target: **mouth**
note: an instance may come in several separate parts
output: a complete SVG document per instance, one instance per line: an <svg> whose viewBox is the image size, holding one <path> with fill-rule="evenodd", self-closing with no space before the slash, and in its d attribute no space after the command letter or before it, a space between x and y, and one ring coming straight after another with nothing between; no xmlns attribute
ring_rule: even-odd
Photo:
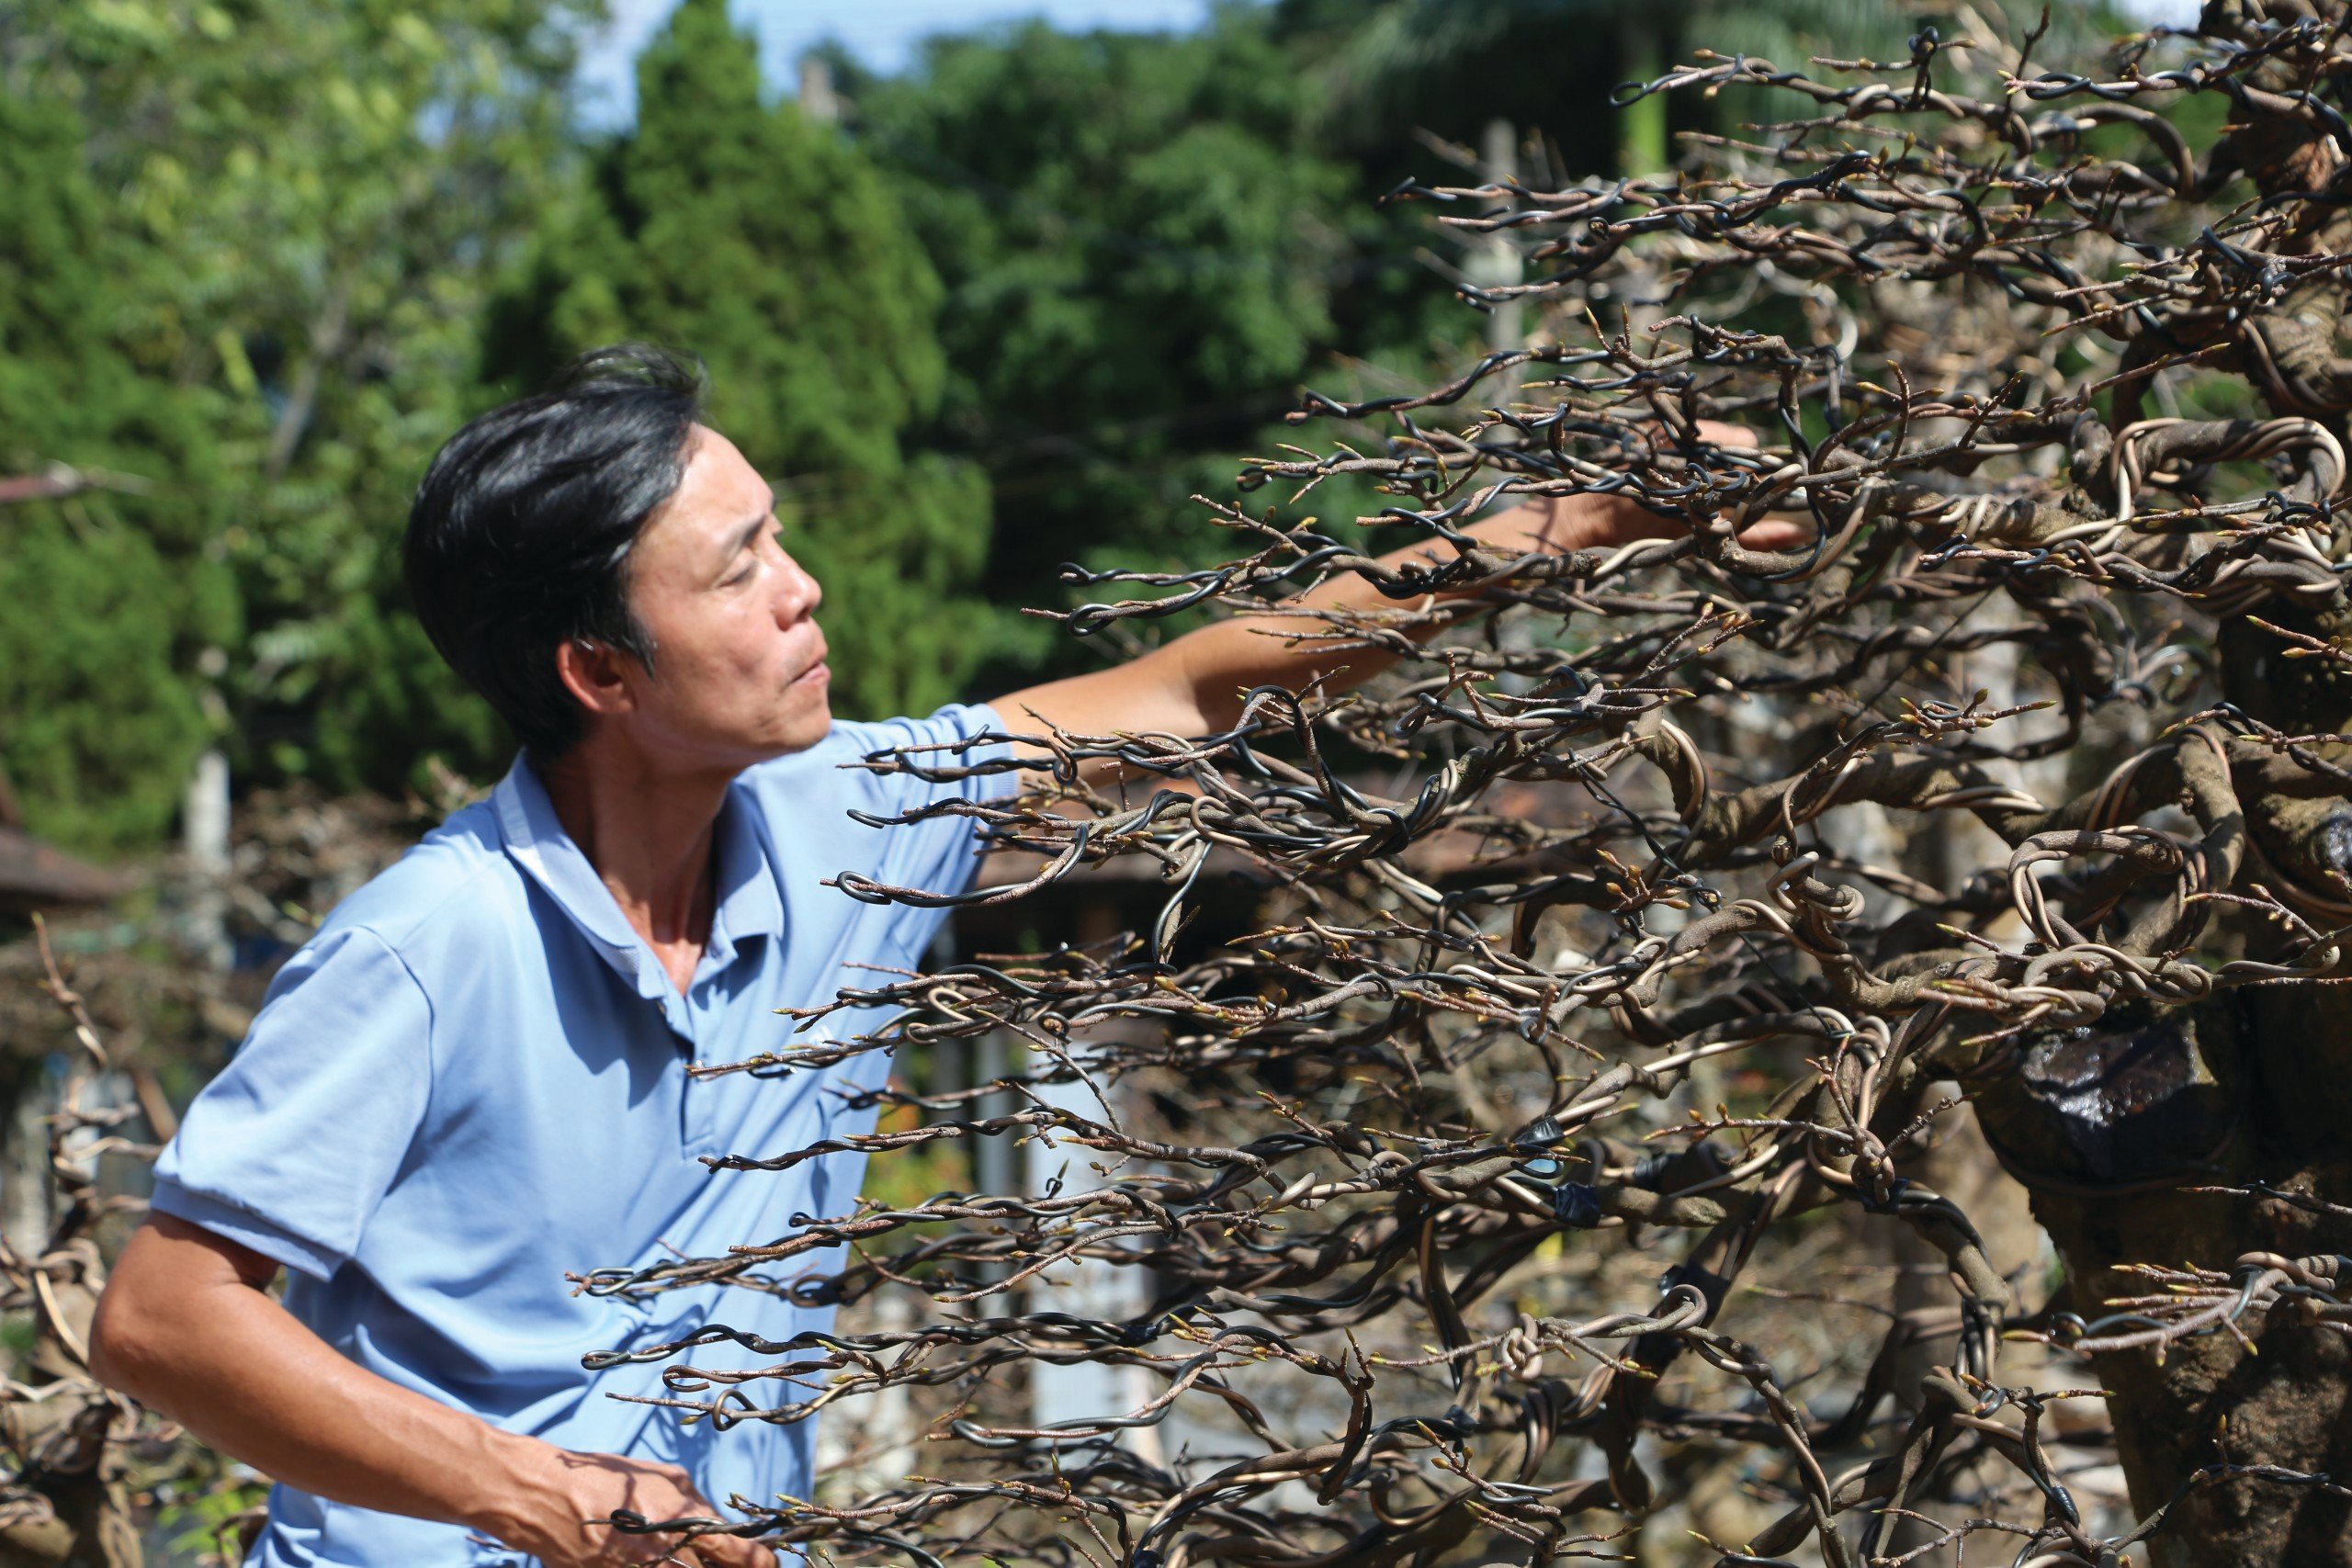
<svg viewBox="0 0 2352 1568"><path fill-rule="evenodd" d="M815 660L789 683L794 689L826 683L830 679L830 667L828 661L829 648L820 636Z"/></svg>

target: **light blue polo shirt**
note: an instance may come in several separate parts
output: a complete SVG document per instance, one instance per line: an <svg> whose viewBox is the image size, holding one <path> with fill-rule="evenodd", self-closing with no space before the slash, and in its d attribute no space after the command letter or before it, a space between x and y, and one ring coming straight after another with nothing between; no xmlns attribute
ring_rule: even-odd
<svg viewBox="0 0 2352 1568"><path fill-rule="evenodd" d="M861 903L822 882L850 869L900 886L962 891L974 880L978 839L967 817L873 829L846 815L894 816L937 798L1004 793L1010 773L936 784L841 765L883 749L957 742L1002 727L991 710L973 705L884 724L838 724L816 748L748 771L732 784L716 828L717 900L708 947L687 993L679 993L564 830L527 761L345 901L278 974L243 1047L195 1102L158 1165L154 1206L254 1248L292 1270L284 1303L327 1343L389 1381L563 1447L679 1463L716 1502L809 1495L812 1424L685 1425L678 1412L606 1396L662 1394L658 1363L584 1371L584 1355L673 1340L716 1321L775 1340L831 1326L831 1306L797 1306L775 1291L706 1284L631 1303L579 1293L568 1274L702 1256L793 1235L799 1217L850 1213L863 1177L863 1156L835 1153L778 1173L709 1171L703 1156L776 1154L872 1129L876 1112L854 1098L884 1083L890 1064L876 1054L782 1077L689 1077L685 1068L860 1032L879 1021L873 1011L841 1014L797 1036L775 1009L819 1005L878 978L865 964L917 968L944 913ZM358 1509L277 1485L253 1562L270 1568L486 1568L526 1561L457 1527ZM842 1261L836 1248L761 1271L763 1283L833 1274ZM690 1353L698 1367L756 1367L780 1360L718 1344ZM749 1385L763 1406L791 1404L812 1392L768 1381ZM987 744L960 760L1004 755Z"/></svg>

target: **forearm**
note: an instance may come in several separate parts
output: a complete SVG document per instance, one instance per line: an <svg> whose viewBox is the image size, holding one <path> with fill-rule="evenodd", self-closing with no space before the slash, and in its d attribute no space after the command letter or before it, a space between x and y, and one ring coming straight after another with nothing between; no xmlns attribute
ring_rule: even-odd
<svg viewBox="0 0 2352 1568"><path fill-rule="evenodd" d="M461 1525L552 1568L622 1568L682 1551L707 1568L774 1568L773 1553L749 1538L617 1535L607 1521L622 1508L659 1521L715 1514L684 1471L666 1462L569 1450L492 1425L372 1374L338 1354L263 1292L277 1266L258 1254L172 1216L157 1214L131 1238L101 1300L91 1334L91 1371L103 1382L176 1418L199 1438L299 1489L360 1507Z"/></svg>
<svg viewBox="0 0 2352 1568"><path fill-rule="evenodd" d="M233 1278L203 1283L167 1302L141 1298L141 1292L110 1291L94 1329L94 1368L106 1382L180 1422L202 1440L301 1490L375 1510L458 1523L494 1534L501 1511L529 1489L528 1472L542 1444L497 1430L478 1418L379 1378L335 1352L262 1291ZM126 1254L134 1284L141 1258ZM133 1238L134 1250L155 1235L152 1229Z"/></svg>
<svg viewBox="0 0 2352 1568"><path fill-rule="evenodd" d="M1196 630L1146 657L1167 660L1179 671L1174 678L1195 694L1204 730L1227 728L1238 716L1242 692L1259 685L1276 684L1297 689L1318 677L1338 677L1352 687L1392 666L1400 650L1360 638L1332 638L1330 624L1314 614L1244 615ZM1507 557L1566 553L1606 542L1623 528L1610 510L1626 504L1598 497L1579 496L1524 503L1470 525L1462 530L1486 551ZM1353 571L1324 582L1292 603L1291 609L1310 612L1348 611L1389 617L1393 630L1416 642L1450 625L1455 616L1442 607L1464 595L1445 592L1417 601L1391 599ZM1453 546L1426 541L1378 558L1391 570L1410 564L1434 566L1454 558Z"/></svg>
<svg viewBox="0 0 2352 1568"><path fill-rule="evenodd" d="M997 708L1018 728L1030 717L1074 734L1152 733L1195 736L1229 729L1238 716L1244 692L1266 684L1298 690L1319 678L1354 685L1390 667L1409 643L1435 634L1464 612L1446 606L1476 591L1460 590L1404 601L1391 599L1356 571L1340 572L1274 613L1241 616L1193 631L1117 668L1035 686L998 700ZM1676 536L1685 527L1620 495L1582 494L1525 502L1466 526L1463 531L1484 551L1503 558L1610 547L1643 538ZM1452 543L1434 539L1379 558L1391 570L1412 563L1437 566L1455 558ZM1741 536L1760 545L1798 536L1793 525L1766 522ZM1358 612L1369 635L1349 636L1315 612ZM1394 637L1378 635L1383 622ZM1116 771L1097 763L1105 777Z"/></svg>

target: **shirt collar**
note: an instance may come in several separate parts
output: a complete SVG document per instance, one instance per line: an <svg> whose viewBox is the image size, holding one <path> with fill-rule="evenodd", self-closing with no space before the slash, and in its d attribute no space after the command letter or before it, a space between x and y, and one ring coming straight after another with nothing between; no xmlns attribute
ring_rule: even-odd
<svg viewBox="0 0 2352 1568"><path fill-rule="evenodd" d="M652 953L628 921L585 854L564 829L540 778L526 753L520 753L491 797L507 852L540 886L610 964L643 995L666 1001L677 994ZM744 941L754 936L780 937L784 910L752 804L740 783L730 786L715 828L717 895L705 966L713 971L732 960Z"/></svg>
<svg viewBox="0 0 2352 1568"><path fill-rule="evenodd" d="M730 961L743 942L756 935L781 940L785 917L775 868L759 823L759 812L750 790L740 780L730 785L717 824L715 867L717 884L709 953L718 965Z"/></svg>

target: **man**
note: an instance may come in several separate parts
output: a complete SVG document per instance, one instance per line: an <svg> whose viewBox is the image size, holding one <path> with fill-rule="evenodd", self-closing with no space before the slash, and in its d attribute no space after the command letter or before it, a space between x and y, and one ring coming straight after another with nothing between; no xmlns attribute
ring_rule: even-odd
<svg viewBox="0 0 2352 1568"><path fill-rule="evenodd" d="M834 724L817 584L779 542L770 487L700 414L695 372L663 353L626 346L587 355L549 389L475 420L442 449L418 491L405 549L411 595L438 650L510 721L525 748L503 783L342 905L278 976L243 1049L193 1106L158 1168L153 1213L116 1267L91 1337L95 1372L278 1481L253 1560L270 1568L477 1568L529 1562L571 1568L658 1560L681 1539L613 1529L616 1509L657 1521L718 1514L711 1499L808 1494L811 1424L742 1423L723 1435L626 1396L662 1393L644 1367L588 1374L583 1355L673 1340L713 1322L777 1341L831 1322L822 1280L838 1254L793 1274L609 1301L574 1287L578 1273L769 1240L853 1206L863 1161L838 1155L776 1175L709 1176L703 1156L774 1153L869 1129L873 1112L851 1108L885 1069L872 1055L827 1074L689 1076L784 1043L775 1009L828 1002L858 964L914 964L941 916L857 903L820 884L846 868L899 886L968 886L977 842L962 818L871 830L846 815L893 816L949 792L1002 794L1007 774L935 785L842 766L890 748L957 742L1012 727L1204 735L1228 726L1246 687L1378 667L1376 656L1310 650L1243 620L1195 631L1122 666L910 722ZM1593 499L1507 512L1473 530L1503 550L1571 548L1668 530L1631 503ZM682 1550L726 1568L773 1562L769 1548L707 1535ZM1353 577L1308 596L1332 606L1382 603ZM746 1367L773 1360L720 1346L695 1352L696 1365ZM281 1305L265 1292L282 1269L292 1273Z"/></svg>

